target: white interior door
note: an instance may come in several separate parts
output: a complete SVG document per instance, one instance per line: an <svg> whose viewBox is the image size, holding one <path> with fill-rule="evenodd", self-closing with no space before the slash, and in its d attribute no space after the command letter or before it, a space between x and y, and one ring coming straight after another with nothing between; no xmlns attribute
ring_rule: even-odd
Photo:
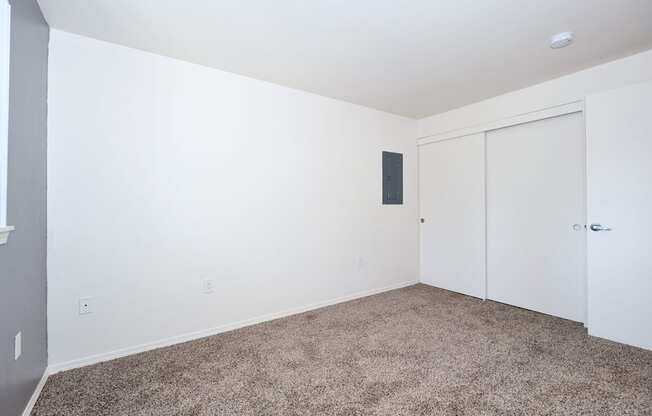
<svg viewBox="0 0 652 416"><path fill-rule="evenodd" d="M650 218L652 213L652 81L587 97L586 103L587 125L588 181L588 221L613 229L609 231L588 231L588 237L588 324L589 334L645 348L652 349L652 222Z"/></svg>
<svg viewBox="0 0 652 416"><path fill-rule="evenodd" d="M421 281L431 285L473 296L483 298L485 294L485 219L484 196L484 133L419 146L419 189L420 211L423 222L421 226L420 262Z"/></svg>
<svg viewBox="0 0 652 416"><path fill-rule="evenodd" d="M584 227L586 215L585 200L585 137L582 113L574 113L487 132L487 297L493 300L568 319L584 322L586 308L585 291L586 233Z"/></svg>

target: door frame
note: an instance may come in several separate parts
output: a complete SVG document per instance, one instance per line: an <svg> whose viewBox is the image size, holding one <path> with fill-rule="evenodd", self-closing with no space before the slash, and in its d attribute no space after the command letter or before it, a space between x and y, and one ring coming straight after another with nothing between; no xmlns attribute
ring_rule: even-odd
<svg viewBox="0 0 652 416"><path fill-rule="evenodd" d="M417 139L417 146L421 146L430 143L445 140L458 138L474 134L481 133L502 128L558 116L579 112L584 112L584 100L578 100L554 106L548 107L542 109L488 122L475 125L465 128L453 130L446 132L428 136Z"/></svg>

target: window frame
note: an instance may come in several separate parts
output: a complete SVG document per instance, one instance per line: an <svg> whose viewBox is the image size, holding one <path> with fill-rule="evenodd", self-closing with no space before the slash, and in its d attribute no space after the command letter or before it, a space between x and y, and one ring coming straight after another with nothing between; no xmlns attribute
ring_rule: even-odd
<svg viewBox="0 0 652 416"><path fill-rule="evenodd" d="M8 195L8 153L9 125L10 61L11 12L11 6L7 0L0 0L0 244L6 243L9 234L14 228L7 225Z"/></svg>

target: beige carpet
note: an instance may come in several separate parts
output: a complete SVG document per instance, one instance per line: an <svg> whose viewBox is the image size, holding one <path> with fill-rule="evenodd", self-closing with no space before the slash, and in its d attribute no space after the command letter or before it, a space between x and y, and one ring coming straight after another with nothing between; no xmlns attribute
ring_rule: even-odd
<svg viewBox="0 0 652 416"><path fill-rule="evenodd" d="M54 375L49 379L32 415L122 415L126 416L197 415L243 416L284 415L637 415L652 415L652 352L588 337L580 324L488 301L486 302L422 285L418 285L219 335Z"/></svg>

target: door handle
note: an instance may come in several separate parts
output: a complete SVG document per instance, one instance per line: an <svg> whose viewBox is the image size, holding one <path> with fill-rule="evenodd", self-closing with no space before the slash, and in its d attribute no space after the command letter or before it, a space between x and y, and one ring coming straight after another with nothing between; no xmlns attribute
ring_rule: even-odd
<svg viewBox="0 0 652 416"><path fill-rule="evenodd" d="M593 223L595 224L591 224L589 228L593 231L595 232L608 231L612 231L612 229L607 227L605 227L598 223Z"/></svg>

